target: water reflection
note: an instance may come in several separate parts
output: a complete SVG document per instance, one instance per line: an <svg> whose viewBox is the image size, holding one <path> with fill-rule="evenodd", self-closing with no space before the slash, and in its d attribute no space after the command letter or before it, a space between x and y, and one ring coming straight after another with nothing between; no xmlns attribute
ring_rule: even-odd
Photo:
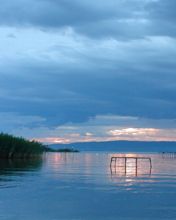
<svg viewBox="0 0 176 220"><path fill-rule="evenodd" d="M114 154L116 155L111 156L111 160L110 165L111 175L127 176L134 175L137 177L137 176L146 174L151 175L152 168L152 164L151 159L150 157L142 156L142 157L138 155L138 156L131 154L122 155L118 155Z"/></svg>
<svg viewBox="0 0 176 220"><path fill-rule="evenodd" d="M47 168L49 172L55 173L58 175L65 173L74 174L78 173L87 174L100 174L126 176L130 176L139 177L143 175L149 176L162 175L166 173L171 175L175 173L176 160L170 160L168 161L159 154L122 154L88 153L80 153L76 154L68 153L54 153L52 154L48 154L46 161L45 167ZM151 169L149 161L139 160L136 168L136 161L132 159L128 160L125 167L123 159L118 161L117 165L111 167L113 169L110 169L110 166L111 157L150 157L152 161L152 169Z"/></svg>
<svg viewBox="0 0 176 220"><path fill-rule="evenodd" d="M35 173L46 175L47 179L54 178L56 182L60 180L60 182L63 181L68 188L71 181L76 183L78 179L84 181L84 183L99 185L100 184L109 187L109 183L112 187L115 183L115 185L123 186L125 190L125 188L127 183L136 186L140 183L145 181L145 183L167 182L170 177L174 183L176 180L176 173L175 169L176 165L176 160L172 160L164 158L159 154L116 154L94 153L77 153L79 154L71 153L51 153L46 156L45 161L39 160L17 160L13 161L9 160L0 160L0 187L5 186L9 187L11 181L15 181L19 183L21 181L20 177L31 176ZM132 159L129 159L124 167L124 160L119 160L115 166L113 165L110 169L110 161L112 156L116 156L123 157L121 156L132 157L151 157L152 161L152 170L147 161L139 161L136 168L136 161ZM78 184L76 187L80 186Z"/></svg>
<svg viewBox="0 0 176 220"><path fill-rule="evenodd" d="M136 220L147 219L156 220L175 219L176 213L175 205L176 201L175 195L176 191L176 160L167 160L163 158L161 154L121 154L99 153L48 153L44 161L8 161L0 162L0 220L48 220L55 219L70 220L77 219L94 220L101 219L105 220L116 219L127 219ZM138 165L137 176L134 161L129 160L126 166L126 174L124 168L124 163L119 161L121 167L111 173L110 166L111 157L115 155L118 156L128 156L151 157L152 161L152 170L151 175L146 162L139 161ZM16 187L14 191L11 183Z"/></svg>
<svg viewBox="0 0 176 220"><path fill-rule="evenodd" d="M39 159L33 159L27 160L23 159L17 160L0 160L0 187L9 187L8 182L16 181L18 177L22 177L26 175L30 172L39 171L42 166L42 160L41 158Z"/></svg>
<svg viewBox="0 0 176 220"><path fill-rule="evenodd" d="M122 188L125 190L131 190L135 192L138 191L139 193L141 189L142 189L146 191L151 190L155 187L157 186L156 191L157 193L160 188L165 186L165 191L167 191L171 190L171 185L175 190L176 184L176 169L175 171L176 164L176 160L173 160L173 158L163 157L162 154L112 154L111 153L110 158L113 156L140 157L150 157L152 161L152 170L148 163L144 161L140 161L140 162L137 167L134 161L130 160L129 161L126 165L126 168L124 165L124 161L119 161L119 164L115 164L118 166L113 166L109 169L111 173L111 181L117 186Z"/></svg>
<svg viewBox="0 0 176 220"><path fill-rule="evenodd" d="M162 152L162 158L165 159L176 159L176 152Z"/></svg>

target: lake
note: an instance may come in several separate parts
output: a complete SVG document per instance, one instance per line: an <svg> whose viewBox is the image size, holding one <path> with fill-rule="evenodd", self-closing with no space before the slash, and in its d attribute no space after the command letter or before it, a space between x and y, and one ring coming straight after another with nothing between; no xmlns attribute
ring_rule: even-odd
<svg viewBox="0 0 176 220"><path fill-rule="evenodd" d="M0 220L97 220L138 220L161 219L165 220L170 219L176 219L176 157L171 154L166 155L158 154L140 154L128 153L122 154L114 153L51 153L46 155L43 160L24 161L0 161ZM126 168L122 159L115 165L110 166L110 160L112 156L125 156L130 156L151 157L152 161L152 167L151 171L148 161L138 160L138 166L136 171L135 161L131 159L127 161Z"/></svg>

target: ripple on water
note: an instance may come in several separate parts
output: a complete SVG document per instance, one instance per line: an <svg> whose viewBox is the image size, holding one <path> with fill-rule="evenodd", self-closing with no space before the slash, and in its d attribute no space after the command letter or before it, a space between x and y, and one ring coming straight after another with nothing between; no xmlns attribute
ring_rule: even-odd
<svg viewBox="0 0 176 220"><path fill-rule="evenodd" d="M53 153L47 155L43 161L8 161L0 162L0 219L15 220L47 220L56 219L60 220L77 219L89 220L106 219L122 219L126 220L141 219L176 219L176 211L175 207L176 201L176 159L163 158L161 154L121 154L89 153L67 154ZM125 172L123 162L110 170L110 158L115 155L123 156L121 155L147 156L152 158L152 170L150 171L147 163L139 162L137 173L133 161L129 160Z"/></svg>

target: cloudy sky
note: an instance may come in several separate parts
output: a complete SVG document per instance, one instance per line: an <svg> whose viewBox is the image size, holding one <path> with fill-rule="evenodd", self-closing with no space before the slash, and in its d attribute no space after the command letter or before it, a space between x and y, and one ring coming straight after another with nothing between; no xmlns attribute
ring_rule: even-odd
<svg viewBox="0 0 176 220"><path fill-rule="evenodd" d="M93 140L100 141L117 140L121 139L128 140L176 140L176 12L176 0L170 0L58 0L1 0L0 15L0 131L22 136L31 139L35 139L46 142L62 142L89 141Z"/></svg>

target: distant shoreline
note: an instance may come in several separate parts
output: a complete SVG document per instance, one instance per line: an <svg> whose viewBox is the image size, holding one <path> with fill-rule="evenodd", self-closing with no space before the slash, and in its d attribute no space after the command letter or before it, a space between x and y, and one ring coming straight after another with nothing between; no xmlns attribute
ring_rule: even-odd
<svg viewBox="0 0 176 220"><path fill-rule="evenodd" d="M45 150L46 148L46 152L58 152L63 153L61 152L66 153L77 153L81 151L71 148L65 148L53 149L50 147L46 147Z"/></svg>
<svg viewBox="0 0 176 220"><path fill-rule="evenodd" d="M82 142L67 144L50 144L49 147L55 150L66 148L77 149L78 151L85 152L133 152L137 152L135 153L142 152L157 152L155 153L162 152L166 152L170 151L171 152L176 151L176 142L156 141L111 141L109 142Z"/></svg>

